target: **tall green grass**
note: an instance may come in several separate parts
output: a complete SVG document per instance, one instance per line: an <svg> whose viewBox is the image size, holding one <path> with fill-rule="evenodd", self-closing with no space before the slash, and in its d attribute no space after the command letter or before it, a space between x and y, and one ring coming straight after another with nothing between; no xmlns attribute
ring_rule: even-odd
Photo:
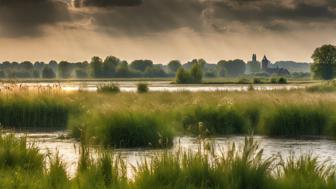
<svg viewBox="0 0 336 189"><path fill-rule="evenodd" d="M310 136L314 136L329 135L330 127L334 127L335 123L333 113L329 108L324 105L287 105L281 106L275 108L267 114L263 120L262 130L264 130L264 134L271 136L284 136L291 137Z"/></svg>
<svg viewBox="0 0 336 189"><path fill-rule="evenodd" d="M102 113L92 114L87 116L83 121L84 123L84 127L79 127L82 131L86 133L86 140L96 144L100 144L106 147L123 148L148 147L158 148L159 147L170 147L173 143L173 129L166 125L163 118L158 114L147 114L139 112L104 112ZM78 128L73 128L73 132L77 132Z"/></svg>
<svg viewBox="0 0 336 189"><path fill-rule="evenodd" d="M25 93L18 95L0 95L0 125L5 128L26 129L32 129L36 128L43 129L66 129L68 120L71 109L71 105L67 104L62 96L46 95L30 95Z"/></svg>
<svg viewBox="0 0 336 189"><path fill-rule="evenodd" d="M211 150L200 150L196 152L185 152L179 151L178 153L166 152L154 156L151 160L139 162L138 168L134 168L132 178L127 177L127 170L125 162L118 156L113 156L113 153L105 151L98 151L98 156L92 158L90 149L85 146L81 147L81 155L76 174L70 178L65 170L65 165L57 155L50 158L48 167L46 163L46 157L41 155L36 148L27 146L25 139L20 139L10 136L0 135L0 148L10 152L1 152L0 156L3 164L0 168L0 188L13 189L90 189L94 188L101 189L178 189L186 188L191 189L240 189L244 188L255 189L331 189L336 187L335 168L326 163L318 163L317 159L308 155L296 158L292 156L285 160L280 157L264 159L262 150L253 138L246 138L243 146L237 148L234 144L226 153L216 154ZM9 158L11 163L8 163Z"/></svg>
<svg viewBox="0 0 336 189"><path fill-rule="evenodd" d="M231 107L225 106L206 106L202 107L198 106L188 112L184 113L182 121L183 126L186 132L190 132L194 134L198 134L203 133L212 135L215 134L223 135L232 134L237 134L248 133L247 117L244 117L243 113L236 109Z"/></svg>

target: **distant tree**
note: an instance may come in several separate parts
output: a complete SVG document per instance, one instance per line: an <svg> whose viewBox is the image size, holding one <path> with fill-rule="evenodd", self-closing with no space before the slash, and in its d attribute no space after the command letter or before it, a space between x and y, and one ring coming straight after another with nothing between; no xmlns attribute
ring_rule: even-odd
<svg viewBox="0 0 336 189"><path fill-rule="evenodd" d="M91 76L97 78L101 77L103 76L102 71L103 73L103 62L101 58L95 56L95 57L92 58L91 61L90 65L91 69Z"/></svg>
<svg viewBox="0 0 336 189"><path fill-rule="evenodd" d="M130 66L131 68L138 71L143 72L149 67L152 67L153 66L153 62L150 60L136 60L134 61L130 64Z"/></svg>
<svg viewBox="0 0 336 189"><path fill-rule="evenodd" d="M196 63L198 64L194 64L191 69L190 71L190 75L192 80L192 83L202 83L203 73L202 68L202 64L200 63Z"/></svg>
<svg viewBox="0 0 336 189"><path fill-rule="evenodd" d="M144 73L144 76L149 77L165 77L166 75L166 74L162 68L158 65L154 65L156 66L148 67L147 67Z"/></svg>
<svg viewBox="0 0 336 189"><path fill-rule="evenodd" d="M336 74L336 46L330 45L324 45L321 47L317 48L314 52L312 56L312 58L314 62L311 68L312 72L314 73L314 77L320 79L329 80L334 78Z"/></svg>
<svg viewBox="0 0 336 189"><path fill-rule="evenodd" d="M246 67L245 61L237 59L235 60L226 61L222 60L218 62L217 66L218 70L220 67L224 67L226 69L228 76L230 76L235 77L245 73Z"/></svg>
<svg viewBox="0 0 336 189"><path fill-rule="evenodd" d="M129 72L128 63L126 61L122 61L116 68L116 76L119 77L129 77Z"/></svg>
<svg viewBox="0 0 336 189"><path fill-rule="evenodd" d="M51 69L52 68L55 73L57 73L58 69L58 63L56 61L52 60L51 60L48 65Z"/></svg>
<svg viewBox="0 0 336 189"><path fill-rule="evenodd" d="M45 66L42 71L42 77L45 78L49 79L56 78L56 75L53 69L49 66Z"/></svg>
<svg viewBox="0 0 336 189"><path fill-rule="evenodd" d="M217 73L219 77L224 77L228 76L226 68L223 66L217 66Z"/></svg>
<svg viewBox="0 0 336 189"><path fill-rule="evenodd" d="M185 68L180 67L177 71L176 76L176 83L178 84L182 84L191 83L191 77L189 72L184 69Z"/></svg>
<svg viewBox="0 0 336 189"><path fill-rule="evenodd" d="M73 68L72 64L66 61L61 61L58 66L58 73L60 78L70 78L72 76Z"/></svg>
<svg viewBox="0 0 336 189"><path fill-rule="evenodd" d="M106 77L110 77L114 75L116 71L117 66L120 64L120 59L117 58L113 56L110 56L106 57L103 63L103 66L104 74Z"/></svg>
<svg viewBox="0 0 336 189"><path fill-rule="evenodd" d="M168 67L169 71L174 72L172 73L176 73L178 69L182 66L181 62L178 60L173 60L168 63Z"/></svg>

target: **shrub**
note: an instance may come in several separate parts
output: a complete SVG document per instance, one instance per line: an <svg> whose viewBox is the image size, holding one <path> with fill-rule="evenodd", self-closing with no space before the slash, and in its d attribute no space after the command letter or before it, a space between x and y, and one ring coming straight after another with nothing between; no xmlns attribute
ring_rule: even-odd
<svg viewBox="0 0 336 189"><path fill-rule="evenodd" d="M259 78L254 78L253 81L254 84L262 84L263 83L261 79Z"/></svg>
<svg viewBox="0 0 336 189"><path fill-rule="evenodd" d="M106 84L98 85L97 88L97 92L108 93L119 93L120 91L120 89L118 85L113 83L108 83L110 84Z"/></svg>
<svg viewBox="0 0 336 189"><path fill-rule="evenodd" d="M287 84L288 83L286 78L282 77L281 76L278 80L278 84Z"/></svg>
<svg viewBox="0 0 336 189"><path fill-rule="evenodd" d="M240 78L242 79L239 79L237 83L240 84L250 84L251 83L248 79L244 78Z"/></svg>
<svg viewBox="0 0 336 189"><path fill-rule="evenodd" d="M271 84L277 84L278 82L277 78L271 78L270 81Z"/></svg>
<svg viewBox="0 0 336 189"><path fill-rule="evenodd" d="M149 89L148 84L142 83L138 83L137 88L137 92L140 93L145 93L149 92Z"/></svg>

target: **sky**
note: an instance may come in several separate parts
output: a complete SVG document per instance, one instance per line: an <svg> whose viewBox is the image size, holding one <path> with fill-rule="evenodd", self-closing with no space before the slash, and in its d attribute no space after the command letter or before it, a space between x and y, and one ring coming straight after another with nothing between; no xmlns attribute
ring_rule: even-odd
<svg viewBox="0 0 336 189"><path fill-rule="evenodd" d="M260 60L264 54L272 61L289 60L304 62L311 62L311 55L314 49L324 44L336 44L336 0L0 0L0 61L21 61L28 60L33 61L66 60L74 62L88 60L93 56L105 57L111 55L130 61L137 59L151 59L156 63L166 64L173 59L178 59L184 62L196 58L203 58L211 63L216 63L220 60L241 59L247 61L251 59L253 53L257 54Z"/></svg>

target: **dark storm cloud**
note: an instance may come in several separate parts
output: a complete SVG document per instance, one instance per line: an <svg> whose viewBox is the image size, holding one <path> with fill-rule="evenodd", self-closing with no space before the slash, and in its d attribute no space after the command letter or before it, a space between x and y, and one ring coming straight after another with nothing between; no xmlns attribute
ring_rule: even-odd
<svg viewBox="0 0 336 189"><path fill-rule="evenodd" d="M283 31L297 29L295 26L300 27L311 27L315 25L331 27L336 18L336 0L0 0L0 35L21 36L26 36L41 35L43 26L52 26L62 22L68 22L67 28L77 28L76 23L83 19L89 20L91 25L99 32L103 31L109 34L114 35L120 34L127 35L142 35L169 31L181 28L186 28L202 34L211 31L219 32L234 31L239 32L239 28L233 28L240 24L243 27L253 30L257 27L267 30L278 31ZM80 12L80 19L73 15ZM74 11L70 5L77 7Z"/></svg>
<svg viewBox="0 0 336 189"><path fill-rule="evenodd" d="M68 21L70 20L70 14L68 10L68 4L63 1L51 0L0 0L0 35L3 36L17 37L18 36L37 36L42 34L41 27L47 25L53 25L59 22Z"/></svg>
<svg viewBox="0 0 336 189"><path fill-rule="evenodd" d="M205 9L206 6L198 0L144 0L143 3L137 6L121 7L121 6L103 10L99 9L92 13L93 23L101 29L114 34L118 34L122 33L134 35L141 35L149 33L155 33L180 28L191 28L199 31L202 27L203 18L202 13Z"/></svg>
<svg viewBox="0 0 336 189"><path fill-rule="evenodd" d="M142 4L143 2L143 0L78 0L77 3L78 1L81 5L82 6L90 6L103 7L107 7L124 6L137 6Z"/></svg>

